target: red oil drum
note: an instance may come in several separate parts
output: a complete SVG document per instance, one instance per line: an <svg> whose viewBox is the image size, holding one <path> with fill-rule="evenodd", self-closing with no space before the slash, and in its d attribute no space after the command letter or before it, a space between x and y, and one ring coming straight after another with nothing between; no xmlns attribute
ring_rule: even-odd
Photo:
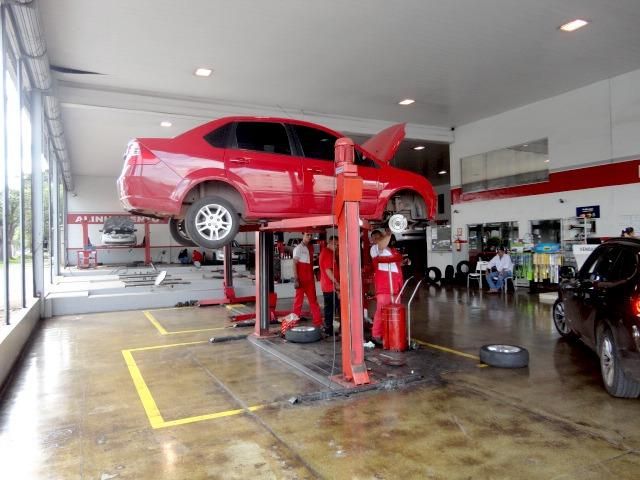
<svg viewBox="0 0 640 480"><path fill-rule="evenodd" d="M406 324L406 311L403 304L392 304L383 307L382 311L383 331L383 347L385 350L400 351L404 351L408 350Z"/></svg>

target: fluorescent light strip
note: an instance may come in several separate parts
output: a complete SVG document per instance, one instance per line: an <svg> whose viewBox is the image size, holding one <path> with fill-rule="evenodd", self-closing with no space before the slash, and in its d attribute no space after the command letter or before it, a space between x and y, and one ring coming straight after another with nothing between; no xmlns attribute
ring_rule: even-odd
<svg viewBox="0 0 640 480"><path fill-rule="evenodd" d="M399 105L404 105L402 106L410 105L416 102L415 101L415 100L407 98L408 99L404 99L399 102L398 101Z"/></svg>
<svg viewBox="0 0 640 480"><path fill-rule="evenodd" d="M576 19L567 23L566 23L559 27L560 30L567 32L572 32L589 24L589 22L581 19Z"/></svg>
<svg viewBox="0 0 640 480"><path fill-rule="evenodd" d="M194 73L195 76L204 77L208 77L212 74L212 70L208 68L200 67L201 68L197 68Z"/></svg>

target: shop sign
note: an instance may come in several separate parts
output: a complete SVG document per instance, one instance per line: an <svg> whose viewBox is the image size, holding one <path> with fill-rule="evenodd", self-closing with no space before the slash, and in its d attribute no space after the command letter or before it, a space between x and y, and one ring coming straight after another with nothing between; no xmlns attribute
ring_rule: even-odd
<svg viewBox="0 0 640 480"><path fill-rule="evenodd" d="M91 224L103 224L109 218L115 216L124 216L128 217L136 224L143 224L147 222L154 224L164 224L168 223L168 219L159 219L144 217L145 216L110 213L100 214L74 213L69 213L67 216L67 224L80 224L84 223Z"/></svg>
<svg viewBox="0 0 640 480"><path fill-rule="evenodd" d="M587 218L600 218L600 209L599 204L595 206L585 206L576 208L576 217Z"/></svg>

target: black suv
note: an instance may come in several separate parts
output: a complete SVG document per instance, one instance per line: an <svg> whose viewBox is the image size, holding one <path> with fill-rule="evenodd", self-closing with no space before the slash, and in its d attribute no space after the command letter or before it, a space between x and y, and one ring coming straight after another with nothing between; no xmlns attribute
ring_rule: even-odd
<svg viewBox="0 0 640 480"><path fill-rule="evenodd" d="M563 267L561 273L562 279L559 289L559 297L553 306L553 319L556 328L563 338L580 340L597 352L600 359L601 373L606 390L614 397L637 398L640 394L640 240L629 238L618 238L606 241L593 251L577 274L571 267Z"/></svg>

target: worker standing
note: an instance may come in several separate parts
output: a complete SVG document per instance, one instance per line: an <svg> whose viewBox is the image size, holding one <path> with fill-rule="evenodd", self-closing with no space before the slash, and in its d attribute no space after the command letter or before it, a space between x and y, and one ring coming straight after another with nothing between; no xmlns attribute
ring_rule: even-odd
<svg viewBox="0 0 640 480"><path fill-rule="evenodd" d="M293 311L299 318L301 314L304 297L306 293L312 316L313 325L319 328L322 327L322 322L320 308L317 300L315 284L315 280L313 272L313 252L310 244L311 238L311 233L305 232L301 242L293 249L295 299L294 297Z"/></svg>
<svg viewBox="0 0 640 480"><path fill-rule="evenodd" d="M392 236L379 230L375 230L371 236L373 244L370 251L375 271L374 276L374 281L376 296L376 311L374 317L372 332L372 341L378 345L382 344L383 331L382 312L383 307L392 303L392 295L399 293L403 281L401 268L402 256L397 250L388 246Z"/></svg>
<svg viewBox="0 0 640 480"><path fill-rule="evenodd" d="M320 253L319 259L320 277L320 283L323 294L324 302L324 325L323 329L325 334L330 336L333 335L333 328L334 312L340 310L339 287L339 269L337 261L336 254L338 247L338 240L336 236L330 236L324 249Z"/></svg>

